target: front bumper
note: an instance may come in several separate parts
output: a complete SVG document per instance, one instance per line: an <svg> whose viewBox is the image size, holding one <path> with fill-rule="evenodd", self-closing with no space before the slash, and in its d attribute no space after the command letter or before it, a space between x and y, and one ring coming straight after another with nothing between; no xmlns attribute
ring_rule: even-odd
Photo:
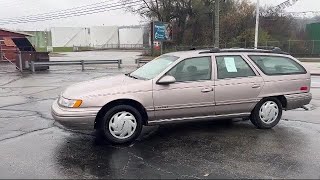
<svg viewBox="0 0 320 180"><path fill-rule="evenodd" d="M65 127L69 129L80 130L93 130L94 128L95 120L96 116L100 109L98 108L65 108L58 105L58 101L56 99L53 104L51 108L51 113L54 119L58 122Z"/></svg>
<svg viewBox="0 0 320 180"><path fill-rule="evenodd" d="M287 101L287 105L285 109L286 110L290 110L303 107L305 105L309 104L311 102L312 98L312 94L310 93L298 93L300 94L285 95Z"/></svg>

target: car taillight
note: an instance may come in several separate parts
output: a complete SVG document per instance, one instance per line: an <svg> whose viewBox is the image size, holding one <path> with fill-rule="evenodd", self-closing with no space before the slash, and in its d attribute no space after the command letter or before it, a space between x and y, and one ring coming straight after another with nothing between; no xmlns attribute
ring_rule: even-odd
<svg viewBox="0 0 320 180"><path fill-rule="evenodd" d="M303 91L307 91L308 89L308 87L307 86L304 86L300 87L300 90Z"/></svg>

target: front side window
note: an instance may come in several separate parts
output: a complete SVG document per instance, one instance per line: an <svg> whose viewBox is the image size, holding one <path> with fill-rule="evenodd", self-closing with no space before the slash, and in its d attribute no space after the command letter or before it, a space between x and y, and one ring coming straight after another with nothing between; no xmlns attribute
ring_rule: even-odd
<svg viewBox="0 0 320 180"><path fill-rule="evenodd" d="M255 76L255 74L253 70L251 68L245 61L241 56L216 56L217 68L218 79L232 78L245 77Z"/></svg>
<svg viewBox="0 0 320 180"><path fill-rule="evenodd" d="M274 56L262 55L251 55L253 56L249 56L260 69L267 75L279 75L298 74L303 74L307 73L305 69L299 64L295 61L287 57Z"/></svg>
<svg viewBox="0 0 320 180"><path fill-rule="evenodd" d="M167 55L163 55L151 61L130 74L130 75L139 79L147 79L147 80L155 78L158 75L162 72L168 67L176 60L180 58L179 57Z"/></svg>
<svg viewBox="0 0 320 180"><path fill-rule="evenodd" d="M176 81L178 82L191 81L210 80L211 78L211 57L194 57L196 58L192 58L184 60L179 63L166 74L175 77Z"/></svg>

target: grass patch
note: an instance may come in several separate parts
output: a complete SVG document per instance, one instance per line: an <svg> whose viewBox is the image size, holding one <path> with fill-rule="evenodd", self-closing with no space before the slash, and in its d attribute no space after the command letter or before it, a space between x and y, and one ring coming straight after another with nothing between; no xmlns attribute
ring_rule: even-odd
<svg viewBox="0 0 320 180"><path fill-rule="evenodd" d="M53 52L73 52L73 47L53 47Z"/></svg>
<svg viewBox="0 0 320 180"><path fill-rule="evenodd" d="M36 51L39 52L47 52L47 48L36 48Z"/></svg>

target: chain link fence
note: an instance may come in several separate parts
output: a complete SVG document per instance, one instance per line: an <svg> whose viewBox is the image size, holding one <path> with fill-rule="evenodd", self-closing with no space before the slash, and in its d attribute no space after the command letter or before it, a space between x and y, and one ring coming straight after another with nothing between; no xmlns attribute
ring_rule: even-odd
<svg viewBox="0 0 320 180"><path fill-rule="evenodd" d="M311 57L316 56L320 56L320 40L288 40L286 41L271 41L259 42L259 47L264 48L278 47L287 52L293 55L298 56L306 57L311 56ZM175 45L165 44L164 47L163 52L166 53L166 52L179 51L194 49L204 49L213 48L213 46L211 45L194 46L190 45L189 46L183 45ZM245 41L243 42L224 42L220 43L220 48L253 48L254 46L254 41Z"/></svg>
<svg viewBox="0 0 320 180"><path fill-rule="evenodd" d="M320 57L320 40L288 40L286 41L269 41L259 42L259 47L264 48L278 47L287 52L295 56L302 57ZM99 47L76 46L72 47L52 47L52 52L64 52L77 51L98 50L116 49L131 50L143 50L145 55L150 54L151 48L149 44L106 44ZM177 51L181 51L193 49L206 49L213 48L213 45L201 45L197 46L191 45L176 45L171 42L164 42L163 46L162 53L165 53ZM254 48L254 41L244 41L242 42L220 42L220 48ZM154 51L155 55L160 55L161 50L159 46L154 46ZM47 49L43 50L47 52Z"/></svg>

